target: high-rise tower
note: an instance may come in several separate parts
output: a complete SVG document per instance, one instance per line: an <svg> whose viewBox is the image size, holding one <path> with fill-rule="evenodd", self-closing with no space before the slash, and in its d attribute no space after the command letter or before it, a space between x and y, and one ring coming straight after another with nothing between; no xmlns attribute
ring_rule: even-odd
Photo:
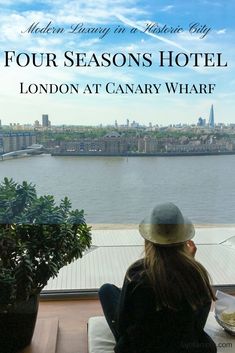
<svg viewBox="0 0 235 353"><path fill-rule="evenodd" d="M42 117L42 126L45 127L49 127L49 119L48 114L43 114Z"/></svg>
<svg viewBox="0 0 235 353"><path fill-rule="evenodd" d="M211 106L209 118L209 122L208 124L210 128L214 128L215 127L214 118L214 112L213 103Z"/></svg>

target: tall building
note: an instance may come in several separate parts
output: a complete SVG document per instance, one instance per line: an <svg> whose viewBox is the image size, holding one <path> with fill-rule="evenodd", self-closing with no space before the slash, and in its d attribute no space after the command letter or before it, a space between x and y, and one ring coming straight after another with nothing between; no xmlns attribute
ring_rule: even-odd
<svg viewBox="0 0 235 353"><path fill-rule="evenodd" d="M210 111L209 120L208 124L210 128L214 128L215 127L214 118L214 112L213 105L212 103Z"/></svg>
<svg viewBox="0 0 235 353"><path fill-rule="evenodd" d="M42 126L45 127L49 127L49 119L48 114L43 114L42 117Z"/></svg>
<svg viewBox="0 0 235 353"><path fill-rule="evenodd" d="M201 127L205 127L206 125L206 119L204 119L201 117L199 117L197 124L197 126Z"/></svg>
<svg viewBox="0 0 235 353"><path fill-rule="evenodd" d="M37 119L34 123L34 128L39 128L40 126L40 124L38 120Z"/></svg>

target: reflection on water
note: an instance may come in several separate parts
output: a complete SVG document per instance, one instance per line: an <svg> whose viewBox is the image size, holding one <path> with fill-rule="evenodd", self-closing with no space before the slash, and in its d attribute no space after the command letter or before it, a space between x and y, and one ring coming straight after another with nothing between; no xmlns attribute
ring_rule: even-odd
<svg viewBox="0 0 235 353"><path fill-rule="evenodd" d="M130 158L118 157L52 157L47 154L33 157L14 159L0 162L0 177L1 181L5 176L11 177L18 181L27 180L36 184L39 194L53 193L58 201L66 195L70 198L74 207L85 209L89 223L138 223L145 215L147 210L153 207L155 203L170 201L175 202L194 223L235 223L235 186L234 182L235 168L235 156L168 157L134 157Z"/></svg>

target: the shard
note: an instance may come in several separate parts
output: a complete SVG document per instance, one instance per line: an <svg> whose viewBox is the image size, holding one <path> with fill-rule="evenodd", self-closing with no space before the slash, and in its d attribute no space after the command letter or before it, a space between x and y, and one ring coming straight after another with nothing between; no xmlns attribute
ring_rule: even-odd
<svg viewBox="0 0 235 353"><path fill-rule="evenodd" d="M210 111L209 120L208 124L210 128L214 128L215 127L214 118L214 110L213 105L212 103Z"/></svg>

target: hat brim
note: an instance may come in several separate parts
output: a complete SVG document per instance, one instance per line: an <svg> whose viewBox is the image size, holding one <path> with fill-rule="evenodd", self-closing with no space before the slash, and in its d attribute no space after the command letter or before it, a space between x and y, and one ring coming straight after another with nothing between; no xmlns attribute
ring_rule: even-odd
<svg viewBox="0 0 235 353"><path fill-rule="evenodd" d="M172 234L168 236L165 235L167 234L161 234L160 232L156 231L156 227L151 223L150 218L147 218L142 221L139 226L139 231L142 237L147 240L153 243L161 245L172 245L180 243L182 243L193 238L195 234L195 229L191 221L185 217L184 218L184 223L179 225L178 224L177 231Z"/></svg>

